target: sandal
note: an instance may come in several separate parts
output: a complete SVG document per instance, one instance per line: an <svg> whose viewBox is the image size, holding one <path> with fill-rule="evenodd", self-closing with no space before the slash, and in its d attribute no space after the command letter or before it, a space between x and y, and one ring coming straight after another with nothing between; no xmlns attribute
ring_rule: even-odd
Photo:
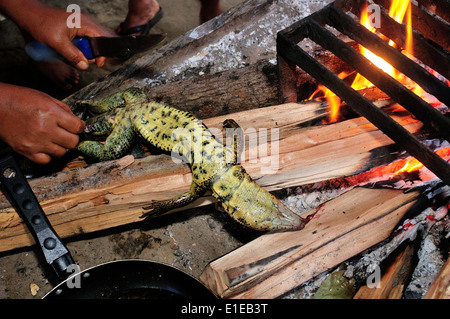
<svg viewBox="0 0 450 319"><path fill-rule="evenodd" d="M120 23L120 24L117 30L117 34L121 36L127 36L132 35L138 33L143 36L148 35L152 27L162 18L164 13L163 12L161 6L159 10L156 14L150 21L145 24L129 28L130 29L124 30L123 27L123 23Z"/></svg>

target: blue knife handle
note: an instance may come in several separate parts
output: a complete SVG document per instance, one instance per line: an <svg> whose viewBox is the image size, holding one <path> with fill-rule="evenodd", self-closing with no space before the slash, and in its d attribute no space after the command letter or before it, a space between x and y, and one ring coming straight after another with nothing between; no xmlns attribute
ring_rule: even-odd
<svg viewBox="0 0 450 319"><path fill-rule="evenodd" d="M28 43L25 47L25 51L33 60L38 61L51 62L55 59L62 59L62 57L59 53L47 46L37 41L33 41ZM72 42L85 56L88 59L93 59L94 57L91 50L88 39L85 37L76 37Z"/></svg>
<svg viewBox="0 0 450 319"><path fill-rule="evenodd" d="M88 59L94 59L89 42L87 37L77 37L71 42L75 45L76 45L85 56Z"/></svg>

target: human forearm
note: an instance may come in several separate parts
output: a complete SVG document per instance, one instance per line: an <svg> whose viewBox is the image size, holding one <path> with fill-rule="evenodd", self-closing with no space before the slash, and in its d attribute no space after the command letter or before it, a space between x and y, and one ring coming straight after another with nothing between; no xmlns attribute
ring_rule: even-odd
<svg viewBox="0 0 450 319"><path fill-rule="evenodd" d="M7 16L16 23L19 27L28 32L33 29L36 24L39 24L41 19L45 19L45 15L43 13L48 7L39 1L35 0L0 0L0 12Z"/></svg>

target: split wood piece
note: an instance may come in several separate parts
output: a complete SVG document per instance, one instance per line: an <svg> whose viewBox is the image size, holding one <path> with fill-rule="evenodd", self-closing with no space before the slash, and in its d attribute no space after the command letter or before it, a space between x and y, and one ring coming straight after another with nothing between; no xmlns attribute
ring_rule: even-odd
<svg viewBox="0 0 450 319"><path fill-rule="evenodd" d="M366 285L361 287L355 295L353 299L401 299L405 287L413 269L412 262L414 251L414 247L411 245L407 245L391 262L380 278L377 287L375 282L371 282L375 287L370 287Z"/></svg>
<svg viewBox="0 0 450 319"><path fill-rule="evenodd" d="M286 104L265 108L264 112L252 110L204 120L205 124L219 132L225 118L233 118L252 139L264 140L263 132L270 134L273 128L279 129L279 136L272 139L271 146L275 151L274 143L278 142L278 152L272 152L268 146L267 156L260 156L256 162L244 161L243 166L252 177L263 187L271 191L293 186L303 185L344 176L353 175L379 165L378 150L384 146L392 145L392 141L365 119L359 118L324 126L300 127L302 123L307 122L325 112L322 105L316 102L299 104ZM165 200L188 190L191 182L191 173L187 165L174 163L167 154L135 159L131 155L115 161L94 164L84 168L79 168L62 172L51 176L29 180L30 184L48 217L58 234L63 238L79 234L88 233L140 221L143 206L154 200ZM0 196L0 252L34 244L33 239L24 224L5 198ZM422 127L421 123L411 118L396 118L406 128L412 132L416 132ZM213 202L212 196L205 196L183 209L209 204ZM250 158L249 154L254 154L254 150L245 150L244 160ZM261 143L257 148L264 149L265 144Z"/></svg>
<svg viewBox="0 0 450 319"><path fill-rule="evenodd" d="M396 225L415 203L419 194L405 194L399 190L355 188L311 211L304 215L315 214L311 221L300 231L274 233L263 235L247 244L212 262L206 267L199 279L218 296L225 298L275 298L280 296L310 279L352 257L388 237Z"/></svg>
<svg viewBox="0 0 450 319"><path fill-rule="evenodd" d="M423 299L450 299L450 259L447 259L446 263L444 264L435 280L428 290Z"/></svg>

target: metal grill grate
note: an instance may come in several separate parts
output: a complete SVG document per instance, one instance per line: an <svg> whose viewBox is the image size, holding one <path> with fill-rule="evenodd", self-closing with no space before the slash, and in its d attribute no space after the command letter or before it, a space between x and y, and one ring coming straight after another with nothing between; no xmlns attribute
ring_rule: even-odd
<svg viewBox="0 0 450 319"><path fill-rule="evenodd" d="M292 79L296 65L312 76L342 99L356 112L366 118L411 155L420 161L446 184L450 185L450 165L370 101L352 88L332 72L302 49L298 44L308 38L335 55L375 85L426 125L432 128L438 134L450 142L450 119L441 113L392 77L373 65L369 60L336 36L324 26L329 25L384 59L446 105L450 105L450 89L447 84L441 81L415 62L407 57L353 19L347 12L351 11L358 16L362 8L366 8L367 1L349 1L336 1L304 19L279 32L277 36L277 51L280 70L284 81ZM416 30L413 34L414 52L416 57L446 77L449 77L449 53ZM405 34L404 26L391 19L382 9L381 16L380 31L400 44L404 44ZM437 29L442 29L446 37L450 35L446 32L448 25L434 17ZM445 38L441 43L446 44Z"/></svg>

